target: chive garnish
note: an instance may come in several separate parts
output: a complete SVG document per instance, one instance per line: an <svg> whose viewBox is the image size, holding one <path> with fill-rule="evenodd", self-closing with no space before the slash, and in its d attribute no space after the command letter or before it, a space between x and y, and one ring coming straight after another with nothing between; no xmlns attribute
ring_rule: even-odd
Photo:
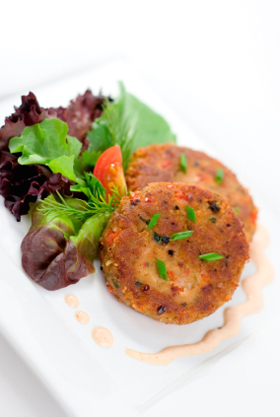
<svg viewBox="0 0 280 417"><path fill-rule="evenodd" d="M194 230L189 230L191 231L186 231L173 234L170 239L170 241L175 241L188 238L192 235L193 231Z"/></svg>
<svg viewBox="0 0 280 417"><path fill-rule="evenodd" d="M221 169L217 169L216 173L215 178L216 183L220 185L222 183L223 177L223 169L219 168Z"/></svg>
<svg viewBox="0 0 280 417"><path fill-rule="evenodd" d="M201 259L210 262L208 261L213 261L225 258L223 256L216 253L209 253L207 254L199 255L200 260Z"/></svg>
<svg viewBox="0 0 280 417"><path fill-rule="evenodd" d="M233 207L233 210L237 213L235 214L239 214L239 209L235 207Z"/></svg>
<svg viewBox="0 0 280 417"><path fill-rule="evenodd" d="M151 219L148 225L147 229L151 229L152 228L156 225L158 220L161 215L161 212L154 214Z"/></svg>
<svg viewBox="0 0 280 417"><path fill-rule="evenodd" d="M164 279L164 280L168 281L168 279L166 267L165 263L161 260L157 258L156 257L156 261L157 265L160 278Z"/></svg>
<svg viewBox="0 0 280 417"><path fill-rule="evenodd" d="M181 154L180 157L180 169L185 173L187 173L187 159L185 154Z"/></svg>
<svg viewBox="0 0 280 417"><path fill-rule="evenodd" d="M216 218L214 217L209 217L209 219L212 223L216 223Z"/></svg>
<svg viewBox="0 0 280 417"><path fill-rule="evenodd" d="M135 285L138 287L143 285L141 282L137 281L136 280Z"/></svg>
<svg viewBox="0 0 280 417"><path fill-rule="evenodd" d="M186 206L186 210L189 221L190 220L195 223L196 223L196 219L195 212L193 208L189 206Z"/></svg>

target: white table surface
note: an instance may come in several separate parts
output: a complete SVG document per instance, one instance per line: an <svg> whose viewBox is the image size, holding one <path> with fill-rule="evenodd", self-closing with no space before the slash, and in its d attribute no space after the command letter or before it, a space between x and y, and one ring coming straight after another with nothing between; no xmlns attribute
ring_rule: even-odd
<svg viewBox="0 0 280 417"><path fill-rule="evenodd" d="M223 154L223 162L230 166L232 160L239 158L243 182L250 187L256 177L262 191L258 195L258 206L269 197L275 213L280 213L279 192L272 194L267 182L279 183L280 91L280 51L280 4L276 1L242 1L234 2L180 1L169 2L145 1L139 3L124 1L112 2L80 2L74 7L65 2L50 2L41 5L37 2L5 2L1 6L0 49L1 58L0 75L0 100L23 89L36 91L36 85L92 65L97 65L116 56L124 56L142 75L148 85L204 138ZM4 338L0 334L0 415L4 417L63 417L65 413ZM275 367L280 372L278 354L266 364L268 377L274 373L275 389L266 394L269 401L265 411L261 399L266 386L264 381L248 386L244 377L233 395L243 404L241 416L279 416L280 412L278 400L279 379L276 378ZM257 347L264 358L271 344L276 343L278 339L266 341L265 330L253 336L248 343L239 348L239 367L245 360L248 367L248 349ZM231 408L230 415L238 415L240 408L230 394L218 402L204 394L204 400L209 402L209 417L215 407L216 415L225 415L229 403ZM260 168L252 173L250 169L250 158L254 158ZM188 386L189 394L200 388L194 382ZM217 363L215 372L219 373L222 363ZM174 404L177 397L183 391L178 391L174 396ZM255 364L250 362L249 367L254 368Z"/></svg>

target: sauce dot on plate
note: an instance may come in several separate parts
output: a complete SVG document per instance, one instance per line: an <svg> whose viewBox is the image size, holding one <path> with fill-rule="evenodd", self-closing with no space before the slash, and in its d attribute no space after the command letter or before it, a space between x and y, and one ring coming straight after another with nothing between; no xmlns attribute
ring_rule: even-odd
<svg viewBox="0 0 280 417"><path fill-rule="evenodd" d="M107 329L103 327L95 327L92 332L92 336L94 340L99 346L104 347L109 347L113 345L113 337L110 331Z"/></svg>
<svg viewBox="0 0 280 417"><path fill-rule="evenodd" d="M77 297L73 295L68 295L65 297L65 301L67 305L73 308L77 307L79 305L79 301Z"/></svg>
<svg viewBox="0 0 280 417"><path fill-rule="evenodd" d="M75 313L75 316L78 322L82 324L87 324L89 321L89 317L87 313L82 311L79 311Z"/></svg>

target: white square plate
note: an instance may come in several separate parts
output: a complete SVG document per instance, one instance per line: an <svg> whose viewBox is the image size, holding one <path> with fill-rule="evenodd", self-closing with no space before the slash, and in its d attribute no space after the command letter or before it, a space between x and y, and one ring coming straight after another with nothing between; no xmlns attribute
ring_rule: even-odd
<svg viewBox="0 0 280 417"><path fill-rule="evenodd" d="M274 310L277 303L279 285L277 281L264 290L266 305L262 312L243 319L240 333L235 337L221 343L215 351L197 356L181 358L166 366L154 366L136 361L126 355L124 349L129 348L146 352L156 352L167 346L197 342L210 329L220 326L223 321L223 308L204 320L186 326L166 325L145 317L117 302L104 285L104 278L96 261L96 273L81 280L78 284L53 292L49 292L35 284L25 275L21 267L20 244L30 225L30 219L26 215L19 224L4 206L1 196L0 215L0 268L1 272L0 289L0 329L53 394L69 415L84 417L96 415L109 416L118 410L124 416L143 414L148 416L189 413L193 416L206 414L210 416L219 415L236 416L239 408L236 398L242 399L243 415L263 416L269 402L273 417L279 409L276 392L278 372L266 376L266 367L273 369L278 357L279 336L273 331L273 324L280 314ZM141 81L141 77L125 63L115 62L39 89L35 93L42 107L66 106L70 99L90 88L96 94L102 87L102 93L114 96L118 94L118 81L122 79L127 89L166 118L177 135L179 144L207 152L212 156L219 158L219 152L215 153L199 138ZM110 330L114 338L113 347L104 349L97 345L91 337L91 330L97 326L104 326ZM67 306L63 298L68 294L75 294L80 302L79 309L87 312L91 318L88 324L82 325L77 322L74 315L77 310ZM266 201L259 216L272 233L279 225L279 220ZM0 119L11 113L13 104L20 105L19 97L13 97L0 104ZM228 305L235 305L245 300L245 295L239 287ZM277 259L276 237L267 250L271 259ZM243 276L250 274L255 268L250 263L245 270ZM232 168L238 174L238 160ZM258 187L256 183L252 195L258 194ZM254 394L256 398L254 405L250 398ZM247 392L243 391L245 379ZM186 383L192 383L187 390ZM259 384L253 387L257 379Z"/></svg>

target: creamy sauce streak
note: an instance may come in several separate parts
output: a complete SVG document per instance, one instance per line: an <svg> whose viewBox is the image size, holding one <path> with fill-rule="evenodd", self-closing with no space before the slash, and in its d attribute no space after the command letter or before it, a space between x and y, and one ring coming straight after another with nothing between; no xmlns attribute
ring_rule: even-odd
<svg viewBox="0 0 280 417"><path fill-rule="evenodd" d="M110 331L107 329L103 327L95 327L92 332L92 336L95 342L102 347L109 347L113 345L113 337Z"/></svg>
<svg viewBox="0 0 280 417"><path fill-rule="evenodd" d="M79 311L75 313L75 316L78 322L82 324L87 324L89 321L89 316L86 312L82 311Z"/></svg>
<svg viewBox="0 0 280 417"><path fill-rule="evenodd" d="M77 297L73 295L68 295L65 297L65 301L67 305L73 308L74 308L78 307L79 303L79 301Z"/></svg>
<svg viewBox="0 0 280 417"><path fill-rule="evenodd" d="M243 317L257 312L261 310L263 306L262 287L270 283L273 278L273 269L270 263L264 253L264 248L268 245L269 237L267 232L263 225L258 226L250 251L250 255L257 268L257 272L243 280L241 284L248 299L244 303L225 309L224 314L224 323L221 328L208 331L204 336L202 340L197 343L168 347L157 353L151 354L138 352L127 348L125 352L131 357L137 360L155 365L165 365L180 357L194 355L210 352L218 346L221 341L236 336L240 330L240 324Z"/></svg>

